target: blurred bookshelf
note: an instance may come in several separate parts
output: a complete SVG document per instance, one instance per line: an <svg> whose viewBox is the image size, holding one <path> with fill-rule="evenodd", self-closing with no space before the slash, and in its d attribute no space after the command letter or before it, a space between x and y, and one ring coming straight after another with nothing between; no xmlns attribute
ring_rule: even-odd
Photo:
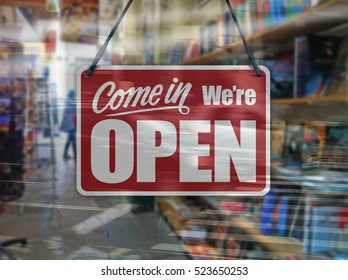
<svg viewBox="0 0 348 280"><path fill-rule="evenodd" d="M263 47L269 43L276 43L289 41L297 36L302 35L314 34L324 30L338 26L347 22L346 15L348 9L345 0L330 0L297 15L281 23L266 29L260 31L247 37L247 40L253 50ZM221 46L217 49L211 52L192 59L183 63L188 65L213 64L217 62L218 57L226 53L230 53L243 47L243 42L239 40L227 46Z"/></svg>

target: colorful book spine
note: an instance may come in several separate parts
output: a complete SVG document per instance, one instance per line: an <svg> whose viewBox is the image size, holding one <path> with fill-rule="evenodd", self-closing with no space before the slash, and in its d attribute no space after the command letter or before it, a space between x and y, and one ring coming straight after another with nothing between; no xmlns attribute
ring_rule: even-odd
<svg viewBox="0 0 348 280"><path fill-rule="evenodd" d="M263 16L264 28L269 28L271 26L270 23L271 12L270 7L270 0L264 0L263 5L264 3Z"/></svg>
<svg viewBox="0 0 348 280"><path fill-rule="evenodd" d="M184 56L183 61L190 61L188 60L193 59L199 56L199 44L197 39L192 39L189 43L185 51L185 52Z"/></svg>
<svg viewBox="0 0 348 280"><path fill-rule="evenodd" d="M271 189L267 195L265 197L263 202L263 206L261 216L261 233L267 235L274 234L275 232L275 225L273 217L274 217L274 214L276 207L278 196L277 192L273 189Z"/></svg>
<svg viewBox="0 0 348 280"><path fill-rule="evenodd" d="M279 0L279 19L278 24L285 22L287 20L286 13L286 9L284 0Z"/></svg>
<svg viewBox="0 0 348 280"><path fill-rule="evenodd" d="M233 42L232 33L233 25L235 24L230 13L231 12L226 12L223 16L223 38L224 46L228 46L229 45Z"/></svg>
<svg viewBox="0 0 348 280"><path fill-rule="evenodd" d="M250 17L251 25L251 31L253 35L259 31L257 21L257 4L258 0L249 0Z"/></svg>
<svg viewBox="0 0 348 280"><path fill-rule="evenodd" d="M277 24L278 17L277 4L277 0L269 0L269 26L271 27Z"/></svg>
<svg viewBox="0 0 348 280"><path fill-rule="evenodd" d="M252 33L252 26L250 16L250 1L248 0L234 0L233 2L235 11L237 18L238 21L246 37Z"/></svg>
<svg viewBox="0 0 348 280"><path fill-rule="evenodd" d="M256 9L257 27L259 31L261 31L265 29L264 18L264 0L256 0Z"/></svg>
<svg viewBox="0 0 348 280"><path fill-rule="evenodd" d="M289 207L289 197L287 196L282 196L279 203L279 215L277 229L277 234L280 236L285 236L287 233L289 225Z"/></svg>
<svg viewBox="0 0 348 280"><path fill-rule="evenodd" d="M306 89L305 91L306 85L305 86L306 79L306 62L308 59L308 54L307 50L308 48L308 44L307 40L305 36L300 36L302 37L297 37L295 40L295 54L294 65L295 69L294 74L294 97L304 97L305 95Z"/></svg>

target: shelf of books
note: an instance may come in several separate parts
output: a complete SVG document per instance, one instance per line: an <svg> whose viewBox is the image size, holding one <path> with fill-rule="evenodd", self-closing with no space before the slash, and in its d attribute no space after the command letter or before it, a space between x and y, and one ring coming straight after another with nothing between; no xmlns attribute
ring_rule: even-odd
<svg viewBox="0 0 348 280"><path fill-rule="evenodd" d="M344 0L329 0L315 6L316 1L300 1L261 1L250 0L248 1L236 1L234 5L238 19L244 32L247 36L247 40L254 50L260 48L264 48L267 44L278 43L282 44L298 36L314 34L337 26L348 22L345 15L347 10ZM224 57L224 54L229 54L237 49L242 49L243 45L230 14L226 10L226 13L217 16L217 18L209 22L201 28L203 35L199 34L198 46L199 52L192 52L191 56L187 55L183 59L183 64L216 64L220 57Z"/></svg>

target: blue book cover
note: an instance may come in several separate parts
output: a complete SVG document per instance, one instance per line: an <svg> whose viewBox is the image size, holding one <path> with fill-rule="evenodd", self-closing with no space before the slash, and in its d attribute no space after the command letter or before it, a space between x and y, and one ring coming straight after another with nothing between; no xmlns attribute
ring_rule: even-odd
<svg viewBox="0 0 348 280"><path fill-rule="evenodd" d="M277 230L277 234L281 236L285 236L287 232L287 227L291 226L288 223L289 219L289 197L287 196L282 196L279 203L279 214Z"/></svg>
<svg viewBox="0 0 348 280"><path fill-rule="evenodd" d="M293 54L285 54L274 58L265 59L262 63L270 70L271 76L271 98L289 98L293 97L294 69L294 58Z"/></svg>
<svg viewBox="0 0 348 280"><path fill-rule="evenodd" d="M278 0L269 0L269 7L270 13L269 18L270 26L274 26L277 25L278 17Z"/></svg>
<svg viewBox="0 0 348 280"><path fill-rule="evenodd" d="M267 195L264 198L261 216L261 233L267 235L274 234L275 232L275 222L273 218L276 207L277 201L278 196L276 191L272 188Z"/></svg>
<svg viewBox="0 0 348 280"><path fill-rule="evenodd" d="M331 36L302 36L295 39L295 59L294 95L298 97L319 97L325 95L330 82L330 80L341 40L340 38Z"/></svg>
<svg viewBox="0 0 348 280"><path fill-rule="evenodd" d="M308 42L306 36L300 36L295 38L295 46L294 67L294 97L301 97L305 96L305 91L306 93L305 87L306 87L305 83L306 79L306 63L308 59Z"/></svg>
<svg viewBox="0 0 348 280"><path fill-rule="evenodd" d="M0 115L9 115L10 113L10 108L11 98L9 97L1 97L1 94L0 97Z"/></svg>
<svg viewBox="0 0 348 280"><path fill-rule="evenodd" d="M11 116L9 115L2 115L4 116L0 116L0 132L9 132L10 128Z"/></svg>
<svg viewBox="0 0 348 280"><path fill-rule="evenodd" d="M279 2L278 6L279 8L279 13L278 24L279 24L286 21L288 19L286 15L286 8L284 0L278 0Z"/></svg>

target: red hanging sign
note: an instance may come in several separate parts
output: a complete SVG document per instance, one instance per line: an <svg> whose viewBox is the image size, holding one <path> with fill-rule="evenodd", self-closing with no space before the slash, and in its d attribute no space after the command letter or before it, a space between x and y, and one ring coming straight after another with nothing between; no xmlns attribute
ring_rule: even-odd
<svg viewBox="0 0 348 280"><path fill-rule="evenodd" d="M270 161L270 77L267 68L261 67L263 77L257 77L253 69L247 66L154 66L131 66L127 67L100 67L90 77L86 77L86 68L78 72L77 163L77 188L82 195L262 195L269 191Z"/></svg>

